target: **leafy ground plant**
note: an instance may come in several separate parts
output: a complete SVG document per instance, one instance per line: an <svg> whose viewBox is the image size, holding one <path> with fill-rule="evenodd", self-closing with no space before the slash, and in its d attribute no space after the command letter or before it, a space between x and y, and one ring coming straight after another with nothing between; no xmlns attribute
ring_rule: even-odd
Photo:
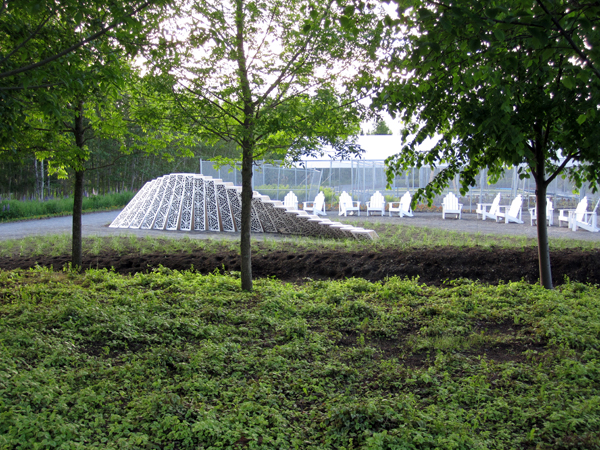
<svg viewBox="0 0 600 450"><path fill-rule="evenodd" d="M589 285L568 282L552 292L523 282L488 286L460 280L445 288L426 287L415 280L389 279L378 284L355 278L337 282L312 281L297 286L268 279L257 280L254 293L242 292L239 278L214 274L206 276L160 268L151 273L123 276L104 270L54 272L40 268L32 271L0 271L0 448L113 448L214 449L218 448L415 449L600 448L600 289Z"/></svg>

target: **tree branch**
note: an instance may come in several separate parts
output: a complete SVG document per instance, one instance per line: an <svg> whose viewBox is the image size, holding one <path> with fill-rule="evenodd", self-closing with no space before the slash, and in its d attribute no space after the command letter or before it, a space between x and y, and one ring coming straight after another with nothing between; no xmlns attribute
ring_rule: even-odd
<svg viewBox="0 0 600 450"><path fill-rule="evenodd" d="M600 72L589 59L585 53L581 50L569 35L560 24L558 20L554 16L547 8L541 0L535 0L538 4L546 13L551 19L557 28L558 32L565 38L571 47L579 56L592 70L600 80Z"/></svg>

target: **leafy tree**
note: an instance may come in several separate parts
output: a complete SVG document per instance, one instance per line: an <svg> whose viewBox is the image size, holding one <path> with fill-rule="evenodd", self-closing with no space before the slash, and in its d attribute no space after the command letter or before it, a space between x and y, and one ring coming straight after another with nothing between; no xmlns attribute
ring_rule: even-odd
<svg viewBox="0 0 600 450"><path fill-rule="evenodd" d="M541 284L552 289L545 207L547 186L560 174L571 177L579 186L587 181L595 191L600 176L600 130L597 119L600 100L600 80L597 69L600 59L600 5L596 2L553 0L458 0L442 3L426 0L398 2L400 20L393 22L404 32L395 55L386 61L390 79L383 88L376 105L402 117L408 125L403 135L416 134L416 138L405 145L401 153L388 159L388 178L410 166L448 164L427 187L416 193L414 202L422 195L432 199L460 172L463 195L476 181L476 175L481 168L488 168L492 177L498 177L510 166L518 167L521 177L531 176L535 179L538 216L537 227ZM443 137L431 151L420 153L415 148L426 139L437 135Z"/></svg>
<svg viewBox="0 0 600 450"><path fill-rule="evenodd" d="M152 22L150 13L156 15L167 0L136 0L114 1L90 0L3 0L0 4L0 113L3 119L0 125L0 144L10 143L27 124L25 111L33 95L47 97L46 105L51 110L52 101L58 100L56 86L76 87L80 80L72 77L69 58L93 51L93 45L99 41L110 42L107 38L118 41L126 52L134 54L144 40L144 29ZM101 47L96 44L96 51Z"/></svg>
<svg viewBox="0 0 600 450"><path fill-rule="evenodd" d="M372 135L392 135L392 132L387 125L383 120L379 119L376 123L374 129L370 132L367 134Z"/></svg>
<svg viewBox="0 0 600 450"><path fill-rule="evenodd" d="M376 14L366 8L362 15L353 16L355 8L349 1L331 1L319 4L306 0L277 1L231 0L217 3L197 0L183 5L173 20L181 26L166 37L168 27L163 28L160 39L165 52L154 72L173 86L173 92L182 111L182 120L192 121L192 131L204 142L234 142L240 151L242 163L242 206L241 255L242 289L252 290L250 213L252 194L252 162L267 155L294 160L305 154L319 154L324 144L330 144L341 157L360 151L349 138L358 132L362 106L351 96L347 87L364 67L367 60L373 59L386 33ZM181 30L182 17L186 18L187 29ZM157 59L158 52L148 56Z"/></svg>

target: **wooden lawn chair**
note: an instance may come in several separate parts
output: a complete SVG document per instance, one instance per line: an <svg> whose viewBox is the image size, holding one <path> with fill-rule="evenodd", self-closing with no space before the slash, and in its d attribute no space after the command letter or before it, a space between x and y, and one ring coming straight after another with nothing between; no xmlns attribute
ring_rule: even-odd
<svg viewBox="0 0 600 450"><path fill-rule="evenodd" d="M382 194L377 190L371 197L369 202L366 203L367 209L367 216L369 216L369 212L374 213L374 212L378 213L383 217L385 213L385 200Z"/></svg>
<svg viewBox="0 0 600 450"><path fill-rule="evenodd" d="M345 191L340 194L339 201L339 215L347 216L349 213L352 214L356 211L358 216L360 216L360 201L353 201L351 196Z"/></svg>
<svg viewBox="0 0 600 450"><path fill-rule="evenodd" d="M303 211L311 212L316 215L327 215L325 208L325 197L322 191L318 193L313 202L303 202Z"/></svg>
<svg viewBox="0 0 600 450"><path fill-rule="evenodd" d="M585 211L581 215L575 214L572 219L572 230L576 232L579 227L591 232L596 232L600 231L597 225L597 215L600 202L600 198L596 203L595 207L591 212Z"/></svg>
<svg viewBox="0 0 600 450"><path fill-rule="evenodd" d="M575 209L559 209L559 215L558 219L559 223L559 228L563 222L566 222L568 227L572 229L572 221L573 217L578 217L583 220L583 213L587 211L588 203L587 195L583 197L580 201Z"/></svg>
<svg viewBox="0 0 600 450"><path fill-rule="evenodd" d="M290 191L284 198L284 206L291 208L294 210L298 210L298 201L297 196L292 192L294 191Z"/></svg>
<svg viewBox="0 0 600 450"><path fill-rule="evenodd" d="M523 222L521 218L522 210L522 195L517 195L513 200L510 205L499 205L497 214L496 215L496 221L498 222L503 219L507 224L511 222L522 224Z"/></svg>
<svg viewBox="0 0 600 450"><path fill-rule="evenodd" d="M413 213L410 205L412 200L412 196L408 190L401 198L400 202L390 202L389 211L390 218L392 215L392 213L397 212L399 215L399 217L407 216L409 217L413 217Z"/></svg>
<svg viewBox="0 0 600 450"><path fill-rule="evenodd" d="M449 192L442 202L442 216L444 220L447 214L455 214L457 217L457 219L461 219L461 212L463 204L459 203L457 197L451 192Z"/></svg>
<svg viewBox="0 0 600 450"><path fill-rule="evenodd" d="M492 203L477 203L476 212L479 215L481 215L482 220L486 220L486 218L490 218L497 219L497 214L501 197L501 193L498 193L494 199Z"/></svg>
<svg viewBox="0 0 600 450"><path fill-rule="evenodd" d="M553 226L553 212L554 210L552 201L550 198L546 198L546 218L548 222L548 226ZM534 222L538 223L537 222L537 206L529 208L531 226L534 226Z"/></svg>

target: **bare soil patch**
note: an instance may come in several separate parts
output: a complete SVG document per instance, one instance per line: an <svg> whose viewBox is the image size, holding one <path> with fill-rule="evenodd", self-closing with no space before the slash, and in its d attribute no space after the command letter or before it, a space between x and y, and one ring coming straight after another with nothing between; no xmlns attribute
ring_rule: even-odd
<svg viewBox="0 0 600 450"><path fill-rule="evenodd" d="M301 282L307 279L322 280L356 277L377 281L393 276L417 278L422 282L431 285L443 285L446 281L461 278L493 284L504 282L524 280L531 283L539 281L537 249L533 247L520 249L477 247L462 248L449 246L406 250L387 250L365 252L325 251L316 250L302 251L296 249L258 252L253 258L253 273L255 277L271 277L290 282ZM191 252L131 254L120 255L116 252L106 251L96 256L84 256L83 268L107 268L123 274L130 274L149 271L160 266L178 270L194 270L200 273L240 271L240 261L238 253L234 251L217 254L196 250ZM563 284L567 276L570 280L586 283L600 284L600 250L589 250L569 249L551 252L553 279L556 285ZM0 258L0 268L9 270L18 268L25 269L39 265L61 269L70 262L70 256L45 256Z"/></svg>

